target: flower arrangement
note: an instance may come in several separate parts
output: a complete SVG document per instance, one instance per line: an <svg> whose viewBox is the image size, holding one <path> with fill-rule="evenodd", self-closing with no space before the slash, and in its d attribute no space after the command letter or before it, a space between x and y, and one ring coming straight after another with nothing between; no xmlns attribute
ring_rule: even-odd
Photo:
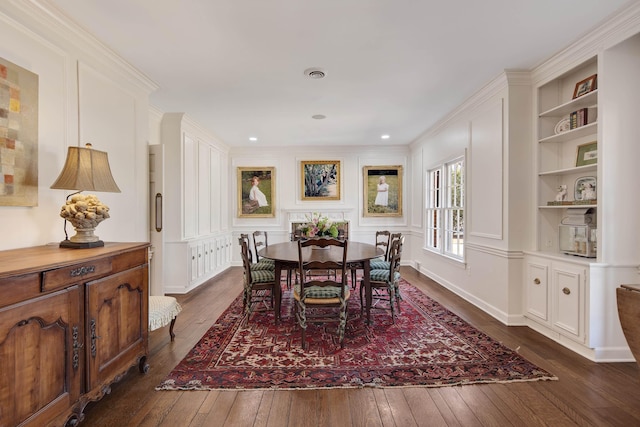
<svg viewBox="0 0 640 427"><path fill-rule="evenodd" d="M339 223L333 222L327 217L314 212L311 216L306 215L307 222L300 225L298 229L304 237L310 238L317 237L330 237L337 238L339 233L338 228Z"/></svg>

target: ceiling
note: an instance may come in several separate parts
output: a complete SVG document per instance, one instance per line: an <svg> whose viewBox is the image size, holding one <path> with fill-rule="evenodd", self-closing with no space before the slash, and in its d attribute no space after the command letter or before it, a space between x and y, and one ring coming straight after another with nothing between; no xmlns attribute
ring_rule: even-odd
<svg viewBox="0 0 640 427"><path fill-rule="evenodd" d="M190 0L48 0L160 86L149 101L162 112L183 112L230 146L381 145L402 145L411 143L446 114L506 69L530 69L582 36L628 2L624 0L441 0ZM324 79L307 78L305 70L314 67L324 69ZM325 115L325 119L313 119L313 115Z"/></svg>

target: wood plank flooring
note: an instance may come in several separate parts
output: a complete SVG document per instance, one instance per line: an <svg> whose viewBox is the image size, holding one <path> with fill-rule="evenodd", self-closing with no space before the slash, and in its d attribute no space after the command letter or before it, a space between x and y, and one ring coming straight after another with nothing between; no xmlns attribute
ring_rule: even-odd
<svg viewBox="0 0 640 427"><path fill-rule="evenodd" d="M111 394L87 407L82 425L94 427L109 426L161 426L165 427L260 426L271 427L296 426L555 426L640 426L640 369L636 363L594 363L570 351L526 327L507 327L411 268L403 267L402 274L408 281L479 329L513 349L519 348L519 353L529 360L559 377L559 381L547 381L434 388L415 387L411 388L274 391L157 391L153 390L195 344L242 289L242 269L234 267L187 295L176 296L184 308L175 325L176 339L172 344L166 327L150 333L149 354L150 372L141 375L136 368L131 369L122 381L113 385Z"/></svg>

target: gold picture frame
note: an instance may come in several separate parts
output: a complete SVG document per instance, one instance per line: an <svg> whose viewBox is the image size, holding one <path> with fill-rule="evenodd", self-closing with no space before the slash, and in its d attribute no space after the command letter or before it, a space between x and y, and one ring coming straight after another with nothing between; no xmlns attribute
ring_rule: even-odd
<svg viewBox="0 0 640 427"><path fill-rule="evenodd" d="M238 210L237 214L239 218L266 218L275 216L275 167L237 167L238 206Z"/></svg>
<svg viewBox="0 0 640 427"><path fill-rule="evenodd" d="M592 142L580 145L577 148L576 163L576 167L589 165L597 163L598 156L597 155L597 140Z"/></svg>
<svg viewBox="0 0 640 427"><path fill-rule="evenodd" d="M363 194L363 216L368 217L397 217L402 216L402 193L403 167L399 165L391 166L363 166L363 181L364 185Z"/></svg>
<svg viewBox="0 0 640 427"><path fill-rule="evenodd" d="M301 199L306 201L315 200L340 200L341 184L341 163L337 160L323 160L321 161L301 161L300 178L301 176Z"/></svg>

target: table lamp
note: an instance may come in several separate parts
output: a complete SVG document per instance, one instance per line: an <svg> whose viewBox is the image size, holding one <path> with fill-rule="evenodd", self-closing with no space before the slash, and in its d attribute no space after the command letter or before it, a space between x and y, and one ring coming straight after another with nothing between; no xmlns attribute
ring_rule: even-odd
<svg viewBox="0 0 640 427"><path fill-rule="evenodd" d="M61 208L60 214L65 220L65 240L60 243L60 247L69 248L89 248L105 246L103 242L94 233L96 226L102 221L109 218L109 208L100 202L96 196L91 194L87 195L79 194L84 191L121 192L114 180L109 165L107 153L92 149L91 144L86 144L86 148L69 146L66 161L62 171L57 179L50 188L54 189L75 190L77 191L67 196L66 204ZM71 222L77 234L69 238L66 229L66 221Z"/></svg>

